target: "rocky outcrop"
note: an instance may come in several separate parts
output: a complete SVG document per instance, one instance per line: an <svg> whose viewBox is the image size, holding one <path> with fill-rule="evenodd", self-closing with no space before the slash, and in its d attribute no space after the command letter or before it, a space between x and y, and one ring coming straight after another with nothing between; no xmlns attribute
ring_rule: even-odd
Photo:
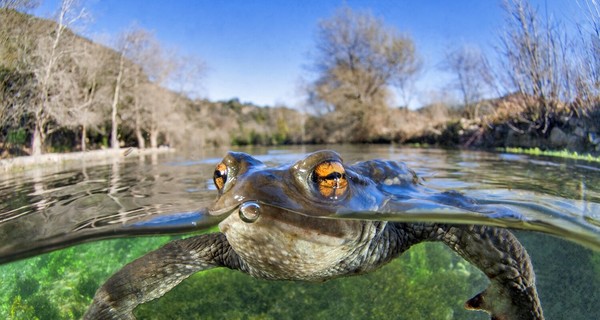
<svg viewBox="0 0 600 320"><path fill-rule="evenodd" d="M440 127L410 141L415 142L433 144L444 146L475 148L500 148L505 147L538 148L545 150L562 150L566 149L570 151L600 154L600 114L578 118L573 116L569 117L564 116L551 119L550 125L545 132L526 123L521 123L513 120L509 122L499 123L486 123L480 120L462 120L444 124Z"/></svg>

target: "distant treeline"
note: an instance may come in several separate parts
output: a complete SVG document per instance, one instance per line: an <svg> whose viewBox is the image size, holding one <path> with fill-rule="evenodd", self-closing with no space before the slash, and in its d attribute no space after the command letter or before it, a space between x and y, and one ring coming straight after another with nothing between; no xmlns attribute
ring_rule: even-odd
<svg viewBox="0 0 600 320"><path fill-rule="evenodd" d="M586 151L600 151L600 9L594 0L581 7L587 20L573 28L565 28L561 22L541 14L525 0L505 0L502 6L506 19L504 27L497 36L495 55L489 58L478 47L467 45L449 49L439 67L454 76L446 91L429 95L429 103L417 111L394 102L394 96L399 96L405 106L415 96L414 83L423 68L422 60L410 35L398 32L373 15L343 7L319 24L311 67L313 74L305 87L306 103L301 110L278 106L258 106L235 99L219 102L190 98L197 87L183 85L175 89L173 83L200 84L206 66L199 58L180 55L164 48L150 32L135 26L123 31L108 47L81 37L70 31L85 22L87 12L74 0L63 0L54 20L36 18L25 13L35 5L36 1L0 0L0 157L126 146L145 148L168 145L178 148L251 144L419 142L457 146L493 147L504 146L563 148ZM566 33L571 29L579 30L576 34Z"/></svg>

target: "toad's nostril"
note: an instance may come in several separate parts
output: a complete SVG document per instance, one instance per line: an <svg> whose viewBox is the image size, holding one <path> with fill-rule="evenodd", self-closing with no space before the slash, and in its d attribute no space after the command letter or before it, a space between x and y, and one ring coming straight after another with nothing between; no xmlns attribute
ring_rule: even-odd
<svg viewBox="0 0 600 320"><path fill-rule="evenodd" d="M261 209L259 204L253 201L247 201L249 202L245 202L240 206L239 211L239 216L241 220L247 223L253 223L259 218Z"/></svg>

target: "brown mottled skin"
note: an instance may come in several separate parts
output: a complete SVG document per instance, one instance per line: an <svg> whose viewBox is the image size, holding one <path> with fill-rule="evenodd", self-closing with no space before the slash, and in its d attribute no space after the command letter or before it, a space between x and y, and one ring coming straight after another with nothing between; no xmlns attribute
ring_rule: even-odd
<svg viewBox="0 0 600 320"><path fill-rule="evenodd" d="M349 166L343 165L339 155L331 151L319 151L290 166L267 169L259 160L242 153L229 153L217 168L214 179L220 194L210 211L214 213L237 210L219 224L221 232L174 241L128 264L109 279L97 292L92 305L85 315L84 319L134 319L132 311L138 305L161 296L193 273L216 267L236 269L258 278L315 281L321 281L342 276L357 275L375 270L396 257L413 245L425 241L441 241L484 272L490 280L489 287L465 303L466 308L487 311L493 319L544 319L535 286L535 278L529 256L516 238L507 230L495 227L428 223L398 223L379 221L327 219L323 217L344 209L374 211L384 209L388 203L383 186L397 185L411 190L418 180L413 172L400 163L383 161L368 161ZM323 178L315 177L316 172L325 176L330 169L340 173ZM315 171L321 163L334 163L319 169L325 173ZM239 209L245 203L251 203L250 208ZM318 192L325 189L332 190L324 195Z"/></svg>

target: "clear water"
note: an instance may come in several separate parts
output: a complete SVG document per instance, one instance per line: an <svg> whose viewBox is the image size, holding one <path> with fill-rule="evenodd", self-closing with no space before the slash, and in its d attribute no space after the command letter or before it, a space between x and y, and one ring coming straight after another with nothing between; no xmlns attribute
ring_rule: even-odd
<svg viewBox="0 0 600 320"><path fill-rule="evenodd" d="M0 266L0 317L19 319L77 318L81 316L98 286L122 265L170 240L173 236L149 237L95 241L104 238L157 233L200 233L216 223L202 214L201 208L208 206L216 196L211 177L214 168L226 150L214 150L201 153L179 153L110 160L93 164L79 163L24 172L0 177L0 262L8 263ZM591 319L600 317L600 250L600 220L600 167L596 164L568 160L493 153L399 148L384 146L334 146L347 163L378 158L404 161L424 179L426 187L440 191L455 190L484 202L501 204L520 214L519 219L475 215L445 215L443 219L505 225L527 230L542 230L555 235L521 231L516 232L532 257L543 307L548 319ZM389 318L484 319L486 315L462 310L462 303L485 286L486 277L441 245L427 244L417 246L389 265L370 275L330 281L323 284L260 281L232 271L222 270L210 271L193 276L164 297L137 309L140 318L287 318ZM270 165L293 162L321 147L307 146L271 149L263 148L242 149ZM416 212L410 216L388 211L384 218L404 221L442 219L438 213ZM356 217L372 218L374 213L340 212L338 218ZM68 248L44 254L64 247Z"/></svg>

